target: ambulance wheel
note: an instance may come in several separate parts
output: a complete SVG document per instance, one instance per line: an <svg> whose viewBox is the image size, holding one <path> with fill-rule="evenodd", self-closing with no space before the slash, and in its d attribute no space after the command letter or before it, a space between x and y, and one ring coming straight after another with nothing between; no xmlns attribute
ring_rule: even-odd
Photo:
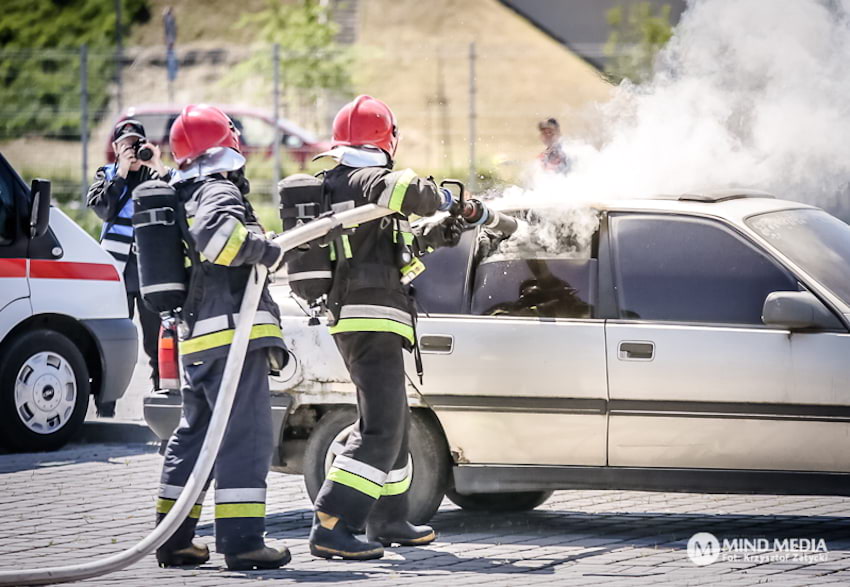
<svg viewBox="0 0 850 587"><path fill-rule="evenodd" d="M553 491L541 491L498 493L461 494L452 489L447 492L447 497L454 503L465 510L474 511L507 512L519 512L532 510L546 501L552 495Z"/></svg>
<svg viewBox="0 0 850 587"><path fill-rule="evenodd" d="M76 346L62 334L49 330L34 330L19 336L3 349L3 360L0 366L0 440L9 448L16 451L41 451L54 450L65 444L80 428L85 416L90 389L89 375L84 358Z"/></svg>
<svg viewBox="0 0 850 587"><path fill-rule="evenodd" d="M448 487L450 475L449 451L443 436L430 413L424 410L414 409L411 414L410 449L413 471L410 492L409 521L415 524L426 524L437 511ZM306 488L311 501L315 501L336 452L344 445L351 428L357 417L354 407L341 407L328 412L321 418L311 433L306 446L303 468Z"/></svg>

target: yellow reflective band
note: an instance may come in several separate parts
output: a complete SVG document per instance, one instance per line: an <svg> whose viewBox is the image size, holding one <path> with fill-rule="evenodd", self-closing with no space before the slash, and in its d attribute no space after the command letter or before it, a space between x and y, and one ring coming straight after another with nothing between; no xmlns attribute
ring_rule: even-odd
<svg viewBox="0 0 850 587"><path fill-rule="evenodd" d="M332 467L327 475L327 479L340 484L350 487L377 500L382 494L382 486L359 476L337 468Z"/></svg>
<svg viewBox="0 0 850 587"><path fill-rule="evenodd" d="M334 334L348 332L389 332L397 334L407 339L412 344L414 343L413 328L411 326L387 319L373 318L345 318L339 320L336 325L332 326L329 330L330 334Z"/></svg>
<svg viewBox="0 0 850 587"><path fill-rule="evenodd" d="M392 482L384 484L382 495L389 496L402 494L409 489L411 482L411 478L409 475L404 479L397 482Z"/></svg>
<svg viewBox="0 0 850 587"><path fill-rule="evenodd" d="M393 242L396 243L398 242L398 235L401 234L402 236L402 241L408 246L412 246L414 242L415 238L413 233L404 231L399 231L393 230Z"/></svg>
<svg viewBox="0 0 850 587"><path fill-rule="evenodd" d="M235 331L234 329L228 329L179 342L179 349L180 353L185 355L228 345L232 343ZM271 324L259 324L252 327L250 335L251 340L260 338L271 337L282 338L282 334L281 330L277 325Z"/></svg>
<svg viewBox="0 0 850 587"><path fill-rule="evenodd" d="M388 207L392 210L400 212L402 207L406 191L413 179L415 179L416 175L411 169L405 169L401 174L394 186Z"/></svg>
<svg viewBox="0 0 850 587"><path fill-rule="evenodd" d="M170 512L177 500L168 499L159 497L157 500L156 505L156 512L160 514L166 514ZM189 518L197 519L200 518L202 508L202 504L196 504L191 509L188 515Z"/></svg>
<svg viewBox="0 0 850 587"><path fill-rule="evenodd" d="M265 517L266 503L229 503L227 504L216 504L215 509L215 519L232 518L260 518Z"/></svg>
<svg viewBox="0 0 850 587"><path fill-rule="evenodd" d="M352 258L352 251L350 241L348 235L342 235L342 240L345 258Z"/></svg>
<svg viewBox="0 0 850 587"><path fill-rule="evenodd" d="M330 243L328 247L329 249L330 261L335 261L336 259L336 254L335 247L333 243Z"/></svg>
<svg viewBox="0 0 850 587"><path fill-rule="evenodd" d="M215 264L224 265L229 266L235 258L247 237L248 232L245 226L241 223L237 223L234 228L225 245L214 261Z"/></svg>

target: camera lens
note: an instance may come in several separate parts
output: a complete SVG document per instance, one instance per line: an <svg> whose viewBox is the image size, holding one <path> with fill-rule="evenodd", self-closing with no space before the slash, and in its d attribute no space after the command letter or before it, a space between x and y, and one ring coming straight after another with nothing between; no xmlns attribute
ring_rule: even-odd
<svg viewBox="0 0 850 587"><path fill-rule="evenodd" d="M153 156L153 151L150 147L146 147L138 146L136 153L139 160L145 161L149 161Z"/></svg>

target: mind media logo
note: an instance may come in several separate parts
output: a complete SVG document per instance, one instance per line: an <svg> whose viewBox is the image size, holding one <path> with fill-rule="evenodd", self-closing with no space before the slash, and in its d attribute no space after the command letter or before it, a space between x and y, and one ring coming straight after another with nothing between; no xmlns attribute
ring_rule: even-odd
<svg viewBox="0 0 850 587"><path fill-rule="evenodd" d="M716 562L720 556L721 552L721 545L717 537L710 533L706 532L700 532L693 535L689 540L687 546L687 551L689 559L697 566L705 566Z"/></svg>

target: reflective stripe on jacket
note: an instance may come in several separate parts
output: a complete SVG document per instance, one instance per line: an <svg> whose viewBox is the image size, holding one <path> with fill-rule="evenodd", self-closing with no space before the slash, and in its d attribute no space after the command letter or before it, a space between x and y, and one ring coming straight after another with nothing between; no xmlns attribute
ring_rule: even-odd
<svg viewBox="0 0 850 587"><path fill-rule="evenodd" d="M400 282L399 243L411 245L415 239L407 216L430 216L436 212L441 201L436 184L430 179L420 178L410 169L394 171L381 167L353 167L339 165L325 173L325 185L334 209L374 203L395 210L397 214L353 227L353 231L340 239L344 252L343 270L335 247L329 247L332 260L337 260L334 266L335 278L330 297L330 333L335 334L345 332L390 332L400 335L410 344L414 344L414 319L411 313L412 303L407 290ZM337 274L346 274L346 279L336 279Z"/></svg>

